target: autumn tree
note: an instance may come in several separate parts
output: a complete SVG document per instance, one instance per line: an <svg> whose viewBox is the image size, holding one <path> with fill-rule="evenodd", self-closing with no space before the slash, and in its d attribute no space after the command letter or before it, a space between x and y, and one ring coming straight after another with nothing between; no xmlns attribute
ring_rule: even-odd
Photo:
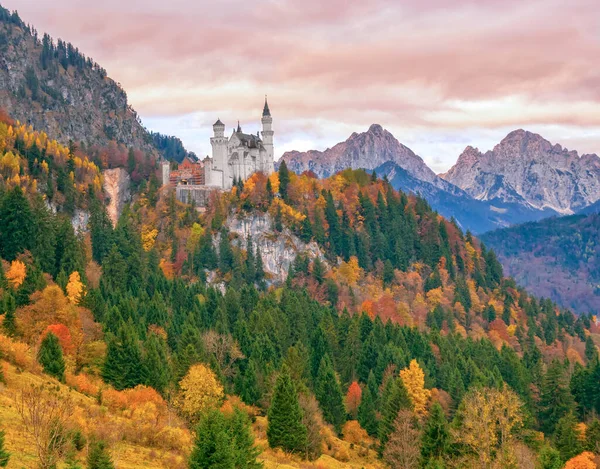
<svg viewBox="0 0 600 469"><path fill-rule="evenodd" d="M425 380L424 377L424 373L415 359L412 359L410 363L409 367L400 371L400 375L411 401L414 411L420 419L427 414L427 404L432 392L424 387Z"/></svg>
<svg viewBox="0 0 600 469"><path fill-rule="evenodd" d="M306 429L307 438L304 452L306 459L312 460L316 459L321 455L323 438L322 432L324 425L323 416L318 402L313 394L307 390L298 394L298 398L302 413L302 424Z"/></svg>
<svg viewBox="0 0 600 469"><path fill-rule="evenodd" d="M455 440L466 447L475 454L481 468L490 468L497 455L503 452L510 451L510 446L515 438L515 433L521 426L523 422L523 405L515 393L506 387L502 389L486 388L473 389L465 396L458 410L456 420L457 427L454 436Z"/></svg>
<svg viewBox="0 0 600 469"><path fill-rule="evenodd" d="M584 452L570 459L566 463L563 469L596 469L597 467L595 460L595 455L590 452Z"/></svg>
<svg viewBox="0 0 600 469"><path fill-rule="evenodd" d="M383 457L386 462L392 467L406 469L415 469L419 467L420 457L420 435L414 413L407 409L403 409L398 414L395 420L393 429L385 446Z"/></svg>
<svg viewBox="0 0 600 469"><path fill-rule="evenodd" d="M69 300L72 304L78 304L82 298L84 294L84 286L81 280L80 273L74 270L69 277L69 281L66 287L67 296Z"/></svg>
<svg viewBox="0 0 600 469"><path fill-rule="evenodd" d="M72 416L73 404L70 397L62 395L54 387L32 386L28 389L23 389L16 398L16 407L26 432L31 438L35 445L40 469L49 469L54 468L67 443L66 427Z"/></svg>
<svg viewBox="0 0 600 469"><path fill-rule="evenodd" d="M357 382L353 381L349 387L346 396L345 400L346 408L348 413L353 419L357 418L358 411L361 401L362 394L362 390Z"/></svg>
<svg viewBox="0 0 600 469"><path fill-rule="evenodd" d="M38 352L37 358L39 363L43 366L44 372L54 377L64 383L65 364L63 356L63 352L58 339L53 333L49 332L43 339Z"/></svg>
<svg viewBox="0 0 600 469"><path fill-rule="evenodd" d="M177 402L177 406L187 417L192 422L196 422L202 413L212 409L218 408L224 396L223 387L219 382L214 372L204 364L198 364L192 366L184 377L179 383L180 393Z"/></svg>
<svg viewBox="0 0 600 469"><path fill-rule="evenodd" d="M285 451L304 453L307 446L307 428L302 424L303 412L299 404L296 388L290 377L289 370L284 366L279 375L276 382L268 414L268 421L267 436L270 448L281 448Z"/></svg>

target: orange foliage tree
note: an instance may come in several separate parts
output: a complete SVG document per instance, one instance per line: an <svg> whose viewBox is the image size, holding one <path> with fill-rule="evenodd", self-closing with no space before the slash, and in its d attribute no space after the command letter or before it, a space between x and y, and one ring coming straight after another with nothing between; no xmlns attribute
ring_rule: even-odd
<svg viewBox="0 0 600 469"><path fill-rule="evenodd" d="M353 381L349 387L345 398L347 411L356 420L359 405L360 405L362 394L362 390L357 382L358 381Z"/></svg>
<svg viewBox="0 0 600 469"><path fill-rule="evenodd" d="M590 452L584 452L570 459L566 464L564 469L595 469L598 467L594 461L594 454Z"/></svg>
<svg viewBox="0 0 600 469"><path fill-rule="evenodd" d="M410 363L409 367L400 371L400 376L407 390L417 416L422 417L427 414L427 404L431 395L431 391L425 388L424 375L423 371L415 359L412 359Z"/></svg>
<svg viewBox="0 0 600 469"><path fill-rule="evenodd" d="M70 355L74 352L75 348L73 344L71 334L69 330L65 325L61 324L50 324L43 333L39 340L42 340L49 333L53 334L58 338L59 342L64 354Z"/></svg>

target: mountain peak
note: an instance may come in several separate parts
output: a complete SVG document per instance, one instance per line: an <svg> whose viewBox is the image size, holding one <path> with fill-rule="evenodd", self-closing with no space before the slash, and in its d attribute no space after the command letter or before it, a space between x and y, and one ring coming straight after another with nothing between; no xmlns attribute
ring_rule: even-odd
<svg viewBox="0 0 600 469"><path fill-rule="evenodd" d="M368 132L369 133L379 134L383 133L384 130L382 126L378 124L373 124L369 127Z"/></svg>

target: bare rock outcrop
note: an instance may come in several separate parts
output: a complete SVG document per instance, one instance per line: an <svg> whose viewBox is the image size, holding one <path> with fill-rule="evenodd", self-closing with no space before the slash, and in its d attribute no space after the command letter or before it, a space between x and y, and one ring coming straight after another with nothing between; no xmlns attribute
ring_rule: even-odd
<svg viewBox="0 0 600 469"><path fill-rule="evenodd" d="M103 171L104 185L104 189L110 199L107 208L108 215L115 227L125 205L131 200L130 183L130 177L126 170L122 168L116 168Z"/></svg>

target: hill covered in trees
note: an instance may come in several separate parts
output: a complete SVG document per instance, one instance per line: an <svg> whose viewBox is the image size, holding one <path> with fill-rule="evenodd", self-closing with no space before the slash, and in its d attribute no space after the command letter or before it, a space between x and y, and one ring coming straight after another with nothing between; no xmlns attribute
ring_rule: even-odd
<svg viewBox="0 0 600 469"><path fill-rule="evenodd" d="M597 315L600 311L600 214L590 211L590 214L548 219L487 233L482 237L497 253L508 274L514 277L519 284L539 296L549 298L565 307L571 308L578 312L591 312Z"/></svg>
<svg viewBox="0 0 600 469"><path fill-rule="evenodd" d="M79 146L92 146L105 148L111 145L120 145L154 155L161 154L167 158L180 160L180 155L187 153L178 139L148 132L142 124L138 115L128 102L126 93L119 84L107 76L107 71L72 44L60 39L56 41L47 34L41 34L32 26L26 24L16 12L11 12L0 5L0 107L22 123L45 131L48 136L65 145L72 141Z"/></svg>
<svg viewBox="0 0 600 469"><path fill-rule="evenodd" d="M45 426L62 438L41 440L41 452L28 447L32 459L81 461L119 455L123 445L140 445L164 453L163 467L275 467L279 464L300 467L481 467L558 467L585 450L598 453L598 339L599 329L595 315L574 315L548 300L538 300L505 276L493 251L430 209L424 200L395 191L387 181L376 179L362 171L347 170L323 180L292 173L284 166L268 177L259 173L225 193L214 192L205 214L176 201L173 191L166 188L155 194L144 184L115 227L108 221L100 195L88 194L85 199L93 208L88 231L76 234L69 223L60 224L68 235L51 236L63 216L46 208L43 174L34 184L13 176L0 180L1 325L0 348L4 381L16 392L15 411L4 421L4 450L19 455L17 427L33 432L18 404L33 399L57 409L78 408L82 418L61 421L61 427ZM266 253L248 236L231 229L233 221L259 216L271 221L265 237L316 243L317 250L299 250L283 284L265 266ZM33 398L18 375L19 370L60 385L57 392L42 384ZM27 138L18 154L19 168L27 168L27 154L37 143ZM80 401L91 395L96 403Z"/></svg>

